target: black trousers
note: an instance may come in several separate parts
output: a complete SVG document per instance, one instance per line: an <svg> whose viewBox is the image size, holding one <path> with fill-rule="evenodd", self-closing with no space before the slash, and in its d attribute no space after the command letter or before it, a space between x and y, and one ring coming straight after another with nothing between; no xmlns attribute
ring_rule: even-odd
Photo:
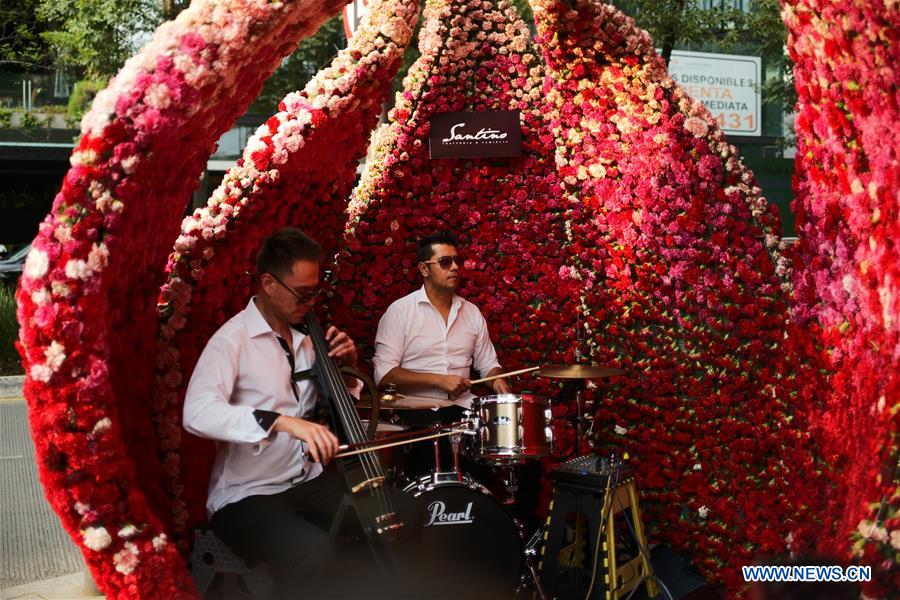
<svg viewBox="0 0 900 600"><path fill-rule="evenodd" d="M317 477L274 495L255 495L225 506L214 514L211 520L212 529L237 555L246 560L265 563L272 569L275 582L273 598L346 598L396 595L398 586L403 585L402 576L393 576L389 579L377 568L353 510L348 510L341 536L336 540L330 537L329 532L336 513L346 493L344 476L331 471L326 471ZM406 526L396 548L401 556L409 546L414 548L421 530L422 512L414 498L391 489L391 501Z"/></svg>

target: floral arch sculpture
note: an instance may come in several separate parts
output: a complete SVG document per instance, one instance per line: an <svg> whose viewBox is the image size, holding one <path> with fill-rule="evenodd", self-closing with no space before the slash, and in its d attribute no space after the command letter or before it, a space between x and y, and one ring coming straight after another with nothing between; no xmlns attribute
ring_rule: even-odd
<svg viewBox="0 0 900 600"><path fill-rule="evenodd" d="M124 68L87 115L71 169L29 256L18 297L26 391L42 481L49 498L107 596L182 597L194 594L181 555L202 512L211 448L180 430L180 407L187 378L208 336L251 295L252 252L263 234L287 222L306 228L338 256L332 314L369 348L378 314L390 301L412 288L412 240L440 224L460 230L471 262L465 293L484 309L506 367L574 359L577 346L596 361L619 365L629 373L591 392L597 447L612 443L632 452L657 535L696 557L705 573L737 590L739 565L763 554L814 549L819 529L840 526L818 549L844 554L848 532L865 513L861 502L896 493L896 483L874 477L896 453L896 375L874 384L855 377L849 359L889 371L897 355L896 197L897 151L880 147L878 133L897 117L896 84L889 59L897 23L889 8L853 8L800 0L785 7L798 69L800 162L797 212L806 240L790 269L779 243L779 220L707 112L673 83L647 35L615 9L589 0L532 2L538 31L536 40L508 4L469 0L428 2L420 44L422 56L411 70L387 124L374 133L374 153L348 207L356 167L417 16L418 1L381 0L351 45L259 129L206 207L176 226L213 143L249 103L280 58L340 7L338 2L197 1ZM521 109L524 156L483 163L424 159L428 116L441 110ZM840 438L864 412L878 435L864 450L841 448ZM831 484L829 468L856 464L848 483ZM830 348L850 358L817 375ZM892 546L860 546L871 560ZM873 334L881 343L874 353L862 341ZM846 80L849 69L856 87L820 83ZM571 431L558 430L564 446L572 446ZM836 229L835 209L851 223ZM824 403L816 394L834 384Z"/></svg>

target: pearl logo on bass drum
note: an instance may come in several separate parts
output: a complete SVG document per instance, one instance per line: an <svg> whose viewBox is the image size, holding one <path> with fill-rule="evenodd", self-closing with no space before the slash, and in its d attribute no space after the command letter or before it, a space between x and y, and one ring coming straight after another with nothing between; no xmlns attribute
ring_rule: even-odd
<svg viewBox="0 0 900 600"><path fill-rule="evenodd" d="M425 527L436 525L453 525L470 524L474 522L474 517L472 514L473 502L468 503L465 510L460 512L446 512L446 506L443 501L437 500L432 502L427 506L428 514L428 520L425 525Z"/></svg>

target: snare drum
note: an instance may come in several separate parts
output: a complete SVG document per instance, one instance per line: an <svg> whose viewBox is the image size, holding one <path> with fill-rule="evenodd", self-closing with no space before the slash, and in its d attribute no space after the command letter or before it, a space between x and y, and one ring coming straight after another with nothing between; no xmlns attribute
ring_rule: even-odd
<svg viewBox="0 0 900 600"><path fill-rule="evenodd" d="M503 505L483 486L467 475L461 475L461 482L456 473L439 473L422 476L403 489L418 498L424 511L421 547L425 564L440 564L443 572L451 574L453 579L439 583L448 596L495 598L510 598L518 585L523 568L523 536L520 526Z"/></svg>
<svg viewBox="0 0 900 600"><path fill-rule="evenodd" d="M480 420L479 433L476 437L473 451L475 458L491 461L514 461L545 456L552 451L553 435L549 425L551 417L550 402L546 397L530 394L501 394L474 398L473 409Z"/></svg>

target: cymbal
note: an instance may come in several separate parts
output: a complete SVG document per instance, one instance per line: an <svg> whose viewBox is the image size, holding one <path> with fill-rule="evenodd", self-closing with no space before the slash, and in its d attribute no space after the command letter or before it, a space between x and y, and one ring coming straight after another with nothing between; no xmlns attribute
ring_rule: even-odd
<svg viewBox="0 0 900 600"><path fill-rule="evenodd" d="M449 407L454 405L452 400L441 399L422 396L416 396L397 394L382 394L380 401L380 409L417 410ZM357 402L357 407L362 408L371 408L371 403L366 397Z"/></svg>
<svg viewBox="0 0 900 600"><path fill-rule="evenodd" d="M568 379L588 379L609 377L625 373L622 369L580 364L573 365L553 365L539 368L538 375L542 377Z"/></svg>

